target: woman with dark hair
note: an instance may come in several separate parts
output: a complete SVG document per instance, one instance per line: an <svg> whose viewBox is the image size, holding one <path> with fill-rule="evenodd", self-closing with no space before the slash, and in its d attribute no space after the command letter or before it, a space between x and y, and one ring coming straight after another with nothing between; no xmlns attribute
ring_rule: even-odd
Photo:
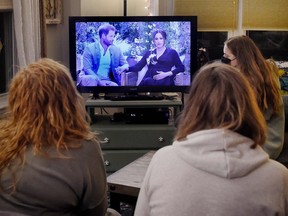
<svg viewBox="0 0 288 216"><path fill-rule="evenodd" d="M58 215L97 215L102 216L106 214L107 205L106 174L100 147L95 135L90 129L88 117L86 113L84 101L76 89L68 69L61 64L50 59L41 59L18 72L13 79L9 89L8 99L9 105L7 118L1 122L0 131L0 209L30 215Z"/></svg>
<svg viewBox="0 0 288 216"><path fill-rule="evenodd" d="M184 72L185 69L183 63L182 63L176 50L169 48L165 46L165 42L167 37L166 32L162 30L155 30L152 35L155 48L146 52L139 62L135 66L129 67L129 71L136 72L140 71L144 67L147 65L148 69L139 85L140 86L162 86L164 85L169 86L174 85L174 79L177 73Z"/></svg>
<svg viewBox="0 0 288 216"><path fill-rule="evenodd" d="M222 62L229 64L239 69L243 73L250 83L255 94L258 105L263 113L267 122L268 130L267 139L265 144L263 147L265 151L269 154L272 159L277 159L282 150L284 143L285 120L283 100L281 96L280 87L277 71L272 63L265 59L256 44L247 36L236 36L227 40L224 45Z"/></svg>
<svg viewBox="0 0 288 216"><path fill-rule="evenodd" d="M281 164L269 158L268 154L260 147L266 142L266 124L264 116L258 106L254 92L246 78L234 67L219 63L213 63L202 66L199 72L195 77L183 110L173 145L162 148L156 152L151 161L141 187L135 210L135 216L154 216L158 215L173 216L177 215L186 216L210 215L241 216L279 215L284 216L288 214L288 169Z"/></svg>

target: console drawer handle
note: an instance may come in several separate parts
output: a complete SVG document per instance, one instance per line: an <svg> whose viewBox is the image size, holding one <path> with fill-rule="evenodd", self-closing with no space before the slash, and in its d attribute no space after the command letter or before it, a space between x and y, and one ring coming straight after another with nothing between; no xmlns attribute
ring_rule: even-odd
<svg viewBox="0 0 288 216"><path fill-rule="evenodd" d="M160 136L158 139L159 142L163 143L165 140L164 138Z"/></svg>
<svg viewBox="0 0 288 216"><path fill-rule="evenodd" d="M100 142L103 143L109 143L110 141L111 140L107 137L106 137Z"/></svg>
<svg viewBox="0 0 288 216"><path fill-rule="evenodd" d="M104 161L105 166L110 166L110 162L107 160Z"/></svg>

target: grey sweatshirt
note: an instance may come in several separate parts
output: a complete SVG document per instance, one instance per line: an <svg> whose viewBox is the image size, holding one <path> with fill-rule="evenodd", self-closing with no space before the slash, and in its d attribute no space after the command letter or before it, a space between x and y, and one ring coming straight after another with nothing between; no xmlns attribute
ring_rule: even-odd
<svg viewBox="0 0 288 216"><path fill-rule="evenodd" d="M268 156L259 145L255 150L249 147L254 144L252 140L234 132L223 129L213 129L200 131L189 135L186 139L180 142L175 141L172 146L165 147L157 151L150 164L141 188L136 207L135 216L211 216L257 216L274 215L283 216L288 215L288 171L284 166L277 162L269 159Z"/></svg>
<svg viewBox="0 0 288 216"><path fill-rule="evenodd" d="M67 158L59 158L59 155L54 147L48 148L47 151L51 157L42 156L33 154L32 147L26 151L26 161L22 169L17 168L17 177L19 180L16 186L16 191L13 193L8 193L11 191L0 192L0 210L2 210L22 213L31 216L62 216L85 215L101 216L105 215L107 205L106 174L101 150L99 144L93 141L81 141L82 148L70 149L62 152ZM9 173L4 173L1 180L5 189L13 183Z"/></svg>

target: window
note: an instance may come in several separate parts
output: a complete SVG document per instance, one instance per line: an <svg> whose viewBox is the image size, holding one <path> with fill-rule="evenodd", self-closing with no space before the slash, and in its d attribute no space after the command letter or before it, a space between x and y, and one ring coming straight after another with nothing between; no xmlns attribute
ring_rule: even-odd
<svg viewBox="0 0 288 216"><path fill-rule="evenodd" d="M13 39L12 30L12 12L0 12L0 78L1 76L0 83L0 94L3 93L7 92L8 85L13 75L13 54L12 37Z"/></svg>
<svg viewBox="0 0 288 216"><path fill-rule="evenodd" d="M209 60L212 60L221 59L222 54L223 56L223 52L224 42L226 41L228 34L228 32L198 32L197 38L198 44L203 46L203 48L206 48L208 57L209 57Z"/></svg>
<svg viewBox="0 0 288 216"><path fill-rule="evenodd" d="M256 44L259 48L263 54L265 58L272 58L277 61L288 61L288 31L247 31L246 33Z"/></svg>

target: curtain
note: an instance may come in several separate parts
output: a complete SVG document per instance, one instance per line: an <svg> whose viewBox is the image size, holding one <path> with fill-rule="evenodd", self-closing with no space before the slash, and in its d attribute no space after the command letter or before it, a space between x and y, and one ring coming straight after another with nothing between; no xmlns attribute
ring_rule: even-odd
<svg viewBox="0 0 288 216"><path fill-rule="evenodd" d="M20 68L24 67L28 64L33 62L41 58L41 35L40 12L40 0L13 0L13 7L15 34L16 39L17 61L18 65Z"/></svg>
<svg viewBox="0 0 288 216"><path fill-rule="evenodd" d="M12 0L0 0L0 9L3 10L8 10L13 9L12 2Z"/></svg>
<svg viewBox="0 0 288 216"><path fill-rule="evenodd" d="M248 0L243 0L243 29L250 30L288 30L288 0L252 0L254 1Z"/></svg>
<svg viewBox="0 0 288 216"><path fill-rule="evenodd" d="M174 11L174 15L189 15L198 16L198 29L201 31L222 31L233 30L237 29L238 11L238 0L212 0L214 1L208 0L174 0L174 4L175 8Z"/></svg>
<svg viewBox="0 0 288 216"><path fill-rule="evenodd" d="M159 0L159 15L161 16L165 16L174 15L174 0Z"/></svg>

